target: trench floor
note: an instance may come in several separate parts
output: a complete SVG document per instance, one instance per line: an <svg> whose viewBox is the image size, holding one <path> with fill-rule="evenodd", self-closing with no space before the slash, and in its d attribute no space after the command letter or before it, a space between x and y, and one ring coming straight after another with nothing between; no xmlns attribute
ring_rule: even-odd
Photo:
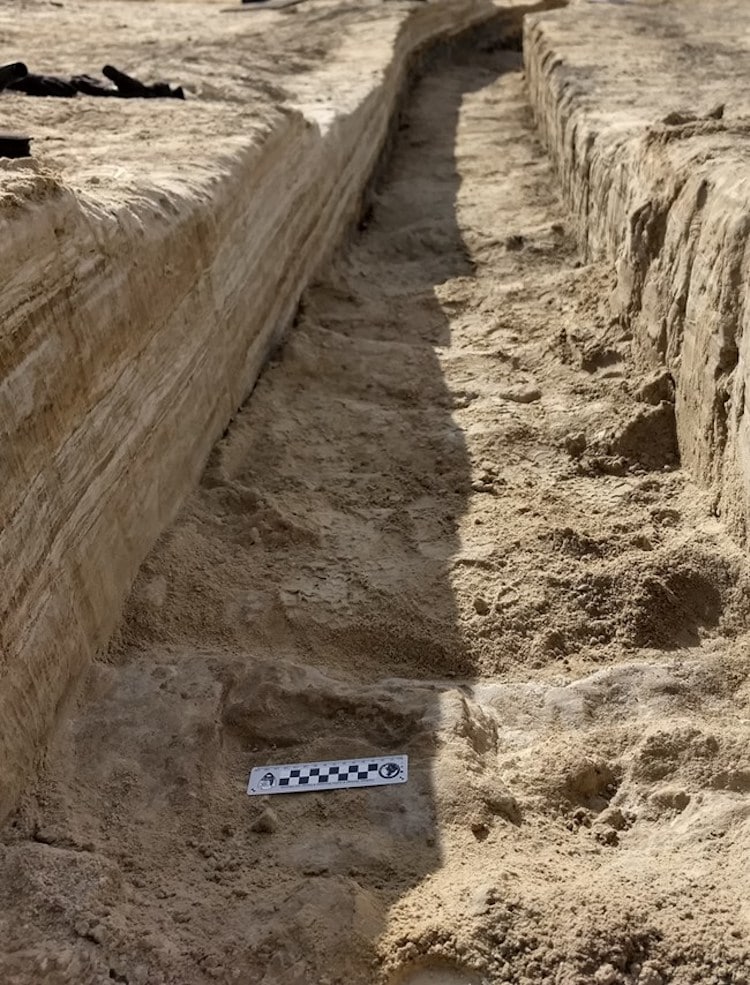
<svg viewBox="0 0 750 985"><path fill-rule="evenodd" d="M296 324L213 454L200 486L144 564L111 651L92 668L76 708L50 750L45 771L0 841L0 978L11 983L346 985L373 983L632 983L746 982L750 917L740 863L750 847L747 672L743 656L748 604L746 563L678 464L669 378L637 369L628 332L609 314L610 269L584 262L527 104L520 55L487 46L437 60L413 90L390 161L359 229L304 298ZM244 785L252 765L408 753L409 783L367 790L248 799Z"/></svg>

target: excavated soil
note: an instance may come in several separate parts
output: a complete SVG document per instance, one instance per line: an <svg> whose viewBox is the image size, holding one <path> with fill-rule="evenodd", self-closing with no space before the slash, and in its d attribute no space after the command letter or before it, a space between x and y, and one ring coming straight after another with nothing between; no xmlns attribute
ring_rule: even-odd
<svg viewBox="0 0 750 985"><path fill-rule="evenodd" d="M358 231L305 297L293 330L213 454L200 486L146 561L111 652L92 668L77 706L49 752L46 770L5 831L0 852L0 976L5 983L344 985L478 985L482 983L733 983L750 982L750 912L744 867L750 845L749 687L744 657L750 600L747 564L678 463L670 378L635 372L628 335L609 314L610 270L582 262L527 105L519 54L486 46L436 58L410 97L391 156ZM411 778L405 786L260 799L245 797L246 773L255 764L408 752Z"/></svg>

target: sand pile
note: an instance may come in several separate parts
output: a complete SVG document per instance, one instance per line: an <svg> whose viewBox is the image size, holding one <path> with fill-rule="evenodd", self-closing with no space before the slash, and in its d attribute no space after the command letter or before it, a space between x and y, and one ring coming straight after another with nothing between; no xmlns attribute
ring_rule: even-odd
<svg viewBox="0 0 750 985"><path fill-rule="evenodd" d="M352 985L716 983L739 985L750 980L750 915L742 864L750 845L747 644L748 566L677 459L672 382L635 366L630 335L610 313L610 265L584 264L528 108L520 56L487 40L434 60L409 101L389 163L357 234L304 296L295 327L213 454L199 487L143 565L116 640L88 676L80 701L49 754L47 770L4 832L0 855L0 928L3 980L14 983ZM408 752L408 785L250 801L243 787L253 764Z"/></svg>

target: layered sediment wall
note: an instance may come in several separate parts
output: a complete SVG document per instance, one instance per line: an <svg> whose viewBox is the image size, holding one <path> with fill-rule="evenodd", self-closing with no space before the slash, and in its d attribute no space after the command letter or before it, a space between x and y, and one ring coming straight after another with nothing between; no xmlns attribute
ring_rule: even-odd
<svg viewBox="0 0 750 985"><path fill-rule="evenodd" d="M7 163L0 174L1 270L0 393L3 482L0 491L0 563L3 573L0 681L0 819L12 807L72 686L89 660L110 638L139 565L197 480L210 449L253 386L270 348L292 319L301 292L357 214L364 189L384 145L396 103L414 54L430 44L506 11L516 29L523 7L461 0L384 13L381 21L348 29L331 62L296 77L292 96L249 135L240 136L190 183L157 177L135 195L120 194L105 205L38 163Z"/></svg>
<svg viewBox="0 0 750 985"><path fill-rule="evenodd" d="M738 28L735 41L729 42L721 24L747 25L748 13L740 4L730 3L719 24L709 2L687 4L637 5L588 4L527 19L525 30L525 56L531 100L538 123L557 167L566 196L578 219L581 239L591 257L609 257L616 263L617 283L612 309L632 335L641 361L667 370L674 382L677 435L682 461L713 492L715 507L739 539L745 541L750 513L750 438L745 410L748 367L750 172L746 151L750 103L734 67L748 64L747 32Z"/></svg>
<svg viewBox="0 0 750 985"><path fill-rule="evenodd" d="M515 26L529 7L522 4L442 0L351 25L334 54L317 69L297 75L284 100L246 135L239 133L187 182L163 175L107 202L40 164L5 163L0 171L1 276L0 382L2 485L0 492L0 562L3 572L0 672L0 818L10 810L70 689L87 663L111 636L138 566L197 480L211 447L251 389L272 345L290 322L303 289L354 218L384 144L411 58L427 45L504 13ZM590 255L612 257L619 276L613 304L646 363L665 367L675 381L678 439L683 460L715 493L716 508L743 538L750 508L750 449L745 402L750 175L744 151L750 102L730 68L748 55L739 29L734 49L712 42L705 29L711 3L629 10L626 5L579 4L565 12L530 16L526 21L525 53L531 101ZM749 16L740 3L730 1L723 14L745 24ZM697 93L691 63L701 57L701 88ZM89 177L100 188L113 171Z"/></svg>

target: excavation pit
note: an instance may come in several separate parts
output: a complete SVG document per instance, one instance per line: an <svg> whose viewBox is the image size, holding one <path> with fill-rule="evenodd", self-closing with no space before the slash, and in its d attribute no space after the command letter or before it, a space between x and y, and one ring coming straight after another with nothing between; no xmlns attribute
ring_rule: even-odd
<svg viewBox="0 0 750 985"><path fill-rule="evenodd" d="M4 163L0 175L6 247L2 378L8 469L0 544L6 576L1 687L0 978L17 983L343 985L471 985L545 981L653 985L746 975L743 866L747 846L747 564L744 549L744 92L727 70L745 57L740 4L730 33L706 4L572 4L563 11L460 2L349 7L312 0L291 10L234 19L211 3L106 4L118 27L94 61L131 65L138 77L186 78L186 104L60 105L2 95L10 122L34 133L35 162ZM244 793L252 766L408 753L410 778L404 785L260 799ZM73 0L62 8L34 2L0 17L19 55L37 64L50 37L70 39L58 58L78 65L101 20L102 3ZM730 91L723 119L705 113Z"/></svg>

